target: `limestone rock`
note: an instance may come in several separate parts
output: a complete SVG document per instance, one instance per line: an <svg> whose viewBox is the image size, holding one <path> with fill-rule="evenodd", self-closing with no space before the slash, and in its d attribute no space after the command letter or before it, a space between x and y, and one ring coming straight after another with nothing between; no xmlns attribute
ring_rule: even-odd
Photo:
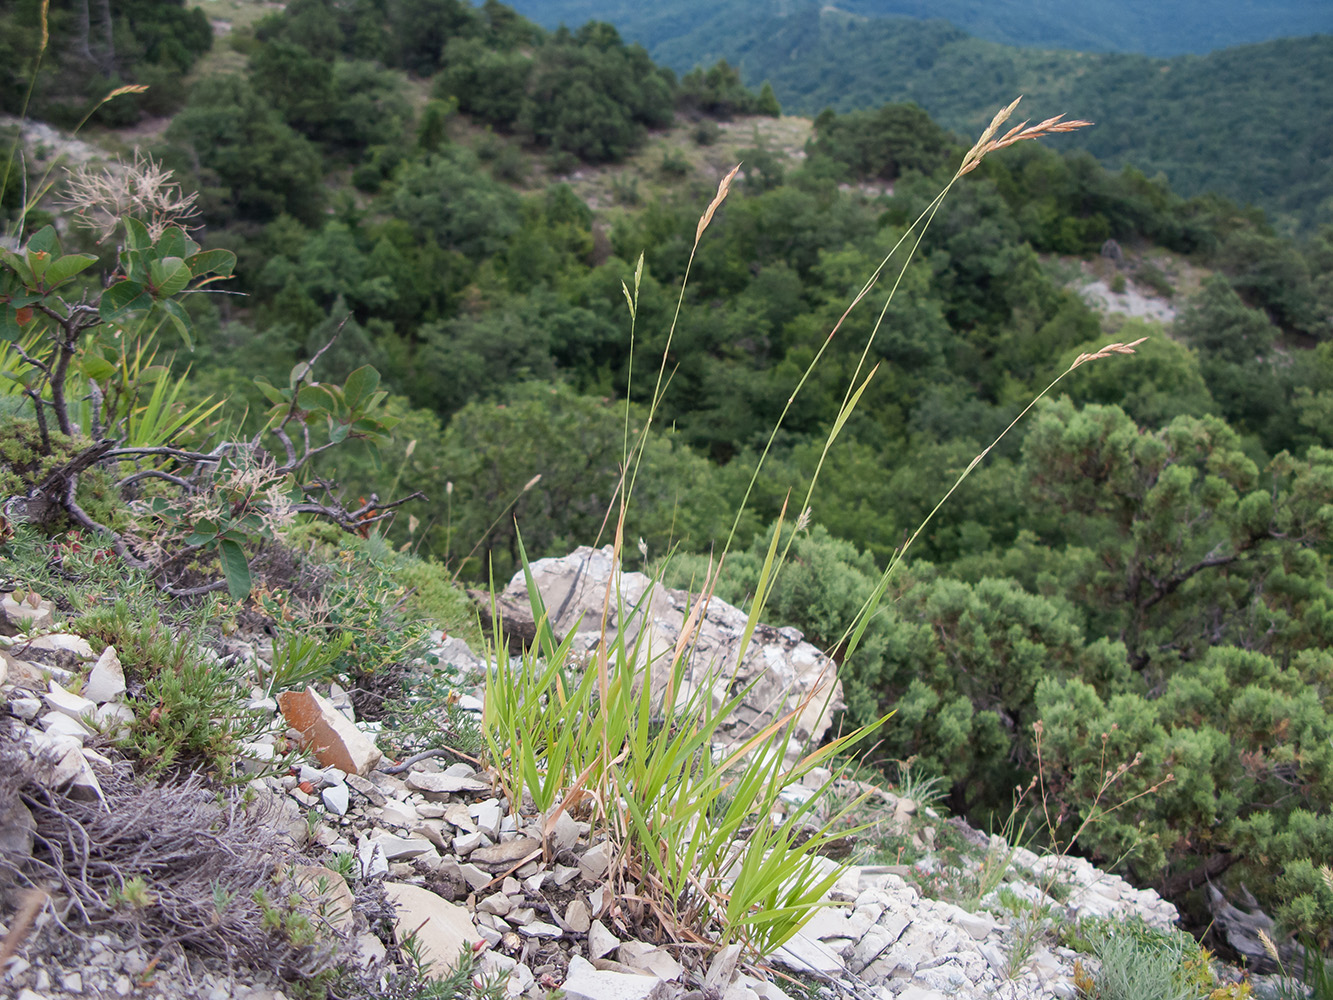
<svg viewBox="0 0 1333 1000"><path fill-rule="evenodd" d="M563 988L567 1000L658 1000L668 995L668 988L663 981L654 976L643 976L598 970L582 957L574 956L570 962Z"/></svg>
<svg viewBox="0 0 1333 1000"><path fill-rule="evenodd" d="M54 681L50 681L45 700L52 709L80 722L95 715L97 707L96 703L89 699L68 691Z"/></svg>
<svg viewBox="0 0 1333 1000"><path fill-rule="evenodd" d="M322 765L336 767L350 774L365 775L381 761L382 754L373 741L348 720L311 687L304 692L284 692L279 695L279 706L288 723L302 734L302 745L313 752Z"/></svg>
<svg viewBox="0 0 1333 1000"><path fill-rule="evenodd" d="M395 938L400 944L414 932L422 950L422 957L432 963L430 971L434 977L441 977L457 964L460 953L482 939L465 908L448 902L433 892L423 888L399 882L384 882L384 891L396 910L394 925Z"/></svg>
<svg viewBox="0 0 1333 1000"><path fill-rule="evenodd" d="M720 735L730 740L743 740L783 713L801 708L794 737L818 741L831 724L833 713L843 707L835 664L793 629L758 625L739 667L735 662L748 615L720 599L712 598L690 648L685 684L689 690L708 689L716 706L726 702L731 691L749 690L743 702L721 727ZM554 629L561 639L574 630L573 654L588 654L601 642L600 623L606 588L613 584L625 610L615 618L628 646L642 635L644 663L652 663L654 689L666 687L672 652L696 598L687 592L660 587L646 574L621 572L614 562L612 547L600 549L581 547L564 558L539 560L531 566L534 581L551 615ZM502 606L518 609L529 607L525 577L519 572L501 595Z"/></svg>
<svg viewBox="0 0 1333 1000"><path fill-rule="evenodd" d="M124 671L114 646L108 646L99 657L91 671L82 693L84 697L100 704L113 701L126 692L127 687Z"/></svg>
<svg viewBox="0 0 1333 1000"><path fill-rule="evenodd" d="M519 862L530 855L541 852L541 843L535 839L528 837L520 837L513 840L489 847L479 848L471 852L469 860L475 864L488 867L498 867L511 865Z"/></svg>
<svg viewBox="0 0 1333 1000"><path fill-rule="evenodd" d="M6 621L20 631L29 631L50 626L53 622L54 606L50 600L40 599L35 605L28 599L16 602L11 593L7 593L0 601L0 620Z"/></svg>
<svg viewBox="0 0 1333 1000"><path fill-rule="evenodd" d="M588 953L594 959L602 958L619 947L620 941L607 928L600 920L592 923L588 933Z"/></svg>
<svg viewBox="0 0 1333 1000"><path fill-rule="evenodd" d="M408 787L421 792L429 800L440 800L461 792L474 792L489 791L489 785L474 778L451 775L443 773L434 773L412 772L407 779Z"/></svg>
<svg viewBox="0 0 1333 1000"><path fill-rule="evenodd" d="M353 925L355 899L341 874L319 865L298 865L291 868L288 873L302 898L309 904L314 911L340 933L351 932Z"/></svg>

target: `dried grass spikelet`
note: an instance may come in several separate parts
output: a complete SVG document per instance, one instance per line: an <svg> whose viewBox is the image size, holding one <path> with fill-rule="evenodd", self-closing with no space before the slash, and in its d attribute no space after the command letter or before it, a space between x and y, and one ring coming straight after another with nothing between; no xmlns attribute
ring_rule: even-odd
<svg viewBox="0 0 1333 1000"><path fill-rule="evenodd" d="M39 13L40 35L40 42L39 53L44 53L48 46L49 42L49 25L48 20L50 0L42 0Z"/></svg>
<svg viewBox="0 0 1333 1000"><path fill-rule="evenodd" d="M153 239L157 240L168 227L173 225L188 229L193 228L189 223L198 216L197 193L183 191L180 184L172 180L173 172L148 156L136 152L133 162L128 164L119 159L108 165L99 167L81 165L67 172L64 190L58 201L60 206L72 212L78 223L98 233L97 242L103 242L110 238L123 218L133 217L144 223ZM131 91L135 88L120 88L120 92Z"/></svg>
<svg viewBox="0 0 1333 1000"><path fill-rule="evenodd" d="M1331 891L1333 891L1333 868L1326 864L1320 867L1320 873L1325 886Z"/></svg>
<svg viewBox="0 0 1333 1000"><path fill-rule="evenodd" d="M1280 965L1281 961L1278 950L1272 939L1263 928L1257 930L1257 934L1265 952L1272 960Z"/></svg>
<svg viewBox="0 0 1333 1000"><path fill-rule="evenodd" d="M997 113L974 145L965 156L957 174L960 177L974 170L987 154L1018 142L1051 134L1074 131L1094 124L1084 120L1064 120L1063 114L1045 120L1030 128L1026 120L1011 129L997 140L995 136L1000 126L1011 117L1021 100L1021 96Z"/></svg>
<svg viewBox="0 0 1333 1000"><path fill-rule="evenodd" d="M722 179L719 183L716 195L709 204L700 218L697 225L695 245L697 248L698 243L713 217L716 210L726 198L732 183L742 164L737 164Z"/></svg>
<svg viewBox="0 0 1333 1000"><path fill-rule="evenodd" d="M1084 363L1109 357L1115 354L1127 355L1136 353L1134 349L1146 341L1148 337L1144 337L1129 343L1114 343L1106 345L1096 352L1080 354L1071 364L1068 370L1072 371Z"/></svg>

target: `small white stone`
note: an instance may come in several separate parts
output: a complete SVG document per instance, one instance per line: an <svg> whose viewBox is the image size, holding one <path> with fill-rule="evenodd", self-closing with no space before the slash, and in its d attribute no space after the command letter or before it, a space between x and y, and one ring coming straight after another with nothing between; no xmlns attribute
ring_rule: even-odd
<svg viewBox="0 0 1333 1000"><path fill-rule="evenodd" d="M95 713L97 706L93 701L68 691L54 681L51 681L45 699L48 705L53 709L74 719L81 721L85 715L90 717Z"/></svg>
<svg viewBox="0 0 1333 1000"><path fill-rule="evenodd" d="M497 892L477 902L477 911L502 916L508 914L514 906L508 897L502 892Z"/></svg>
<svg viewBox="0 0 1333 1000"><path fill-rule="evenodd" d="M603 957L620 946L621 942L599 921L593 921L588 932L588 951L591 958L596 959Z"/></svg>
<svg viewBox="0 0 1333 1000"><path fill-rule="evenodd" d="M480 804L477 810L476 819L478 829L487 834L493 839L498 837L502 813L498 801L491 800Z"/></svg>
<svg viewBox="0 0 1333 1000"><path fill-rule="evenodd" d="M123 668L114 646L108 646L99 657L92 669L82 692L85 697L99 703L104 703L113 701L126 692L126 681Z"/></svg>
<svg viewBox="0 0 1333 1000"><path fill-rule="evenodd" d="M34 698L22 697L11 700L9 704L11 712L17 717L26 721L34 719L41 710L42 703Z"/></svg>
<svg viewBox="0 0 1333 1000"><path fill-rule="evenodd" d="M534 920L527 924L518 926L518 933L523 937L550 939L557 939L563 936L563 930L557 926L541 921Z"/></svg>
<svg viewBox="0 0 1333 1000"><path fill-rule="evenodd" d="M455 851L460 855L466 855L483 845L483 842L489 842L482 832L478 831L456 836L453 841Z"/></svg>
<svg viewBox="0 0 1333 1000"><path fill-rule="evenodd" d="M367 839L362 842L358 850L358 857L361 864L363 878L370 878L388 873L389 867L382 848L374 841Z"/></svg>
<svg viewBox="0 0 1333 1000"><path fill-rule="evenodd" d="M323 789L321 793L321 797L327 809L339 817L347 813L350 803L349 790L345 784L339 783Z"/></svg>
<svg viewBox="0 0 1333 1000"><path fill-rule="evenodd" d="M43 729L49 735L66 736L78 739L83 743L93 732L92 728L83 722L56 711L47 712L41 719L40 723Z"/></svg>

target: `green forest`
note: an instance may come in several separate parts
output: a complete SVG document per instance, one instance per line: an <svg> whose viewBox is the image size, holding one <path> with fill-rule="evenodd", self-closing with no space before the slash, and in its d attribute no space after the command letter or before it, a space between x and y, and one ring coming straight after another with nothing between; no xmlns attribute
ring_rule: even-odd
<svg viewBox="0 0 1333 1000"><path fill-rule="evenodd" d="M779 5L732 0L722 3L653 5L652 14L624 17L656 59L680 71L726 58L752 86L769 80L786 110L814 115L829 107L845 113L891 101L916 102L947 128L976 135L992 114L996 94L1024 94L1037 119L1073 107L1099 127L1060 139L1061 148L1085 148L1110 167L1132 164L1151 176L1164 172L1174 190L1185 195L1213 192L1265 208L1274 223L1289 231L1310 231L1333 220L1333 34L1285 38L1171 58L1103 51L1081 39L1004 39L967 27L968 17L923 21L903 17L869 16L871 4L823 6L807 0ZM1119 3L1115 8L1123 30L1133 32L1132 15ZM988 4L974 16L1003 17L1000 5ZM1009 31L1027 31L1031 18L1010 21ZM1093 15L1081 7L1079 24L1086 27ZM618 9L615 4L586 4L590 7Z"/></svg>
<svg viewBox="0 0 1333 1000"><path fill-rule="evenodd" d="M899 17L946 21L976 37L1013 46L1068 49L1090 52L1128 52L1160 56L1208 52L1225 47L1333 30L1333 14L1321 0L1272 0L1261 5L1238 0L1171 0L1161 3L1090 0L1079 6L1077 17L1071 17L1067 5L1051 0L843 0L826 6L863 17ZM612 22L631 40L643 43L656 56L658 45L689 33L704 39L713 26L708 22L724 11L740 9L740 4L703 0L667 0L649 5L627 0L519 0L513 6L522 13L551 28L596 19ZM751 19L763 19L767 10L790 10L794 5L776 0L741 0Z"/></svg>
<svg viewBox="0 0 1333 1000"><path fill-rule="evenodd" d="M1079 842L1089 855L1161 890L1197 918L1204 882L1249 886L1285 927L1327 946L1333 938L1333 892L1318 875L1333 850L1333 224L1300 226L1294 241L1261 212L1211 190L1184 197L1158 176L1150 134L1125 129L1108 168L1070 136L994 152L940 202L872 338L894 271L840 324L841 315L886 254L950 181L969 143L920 109L849 88L797 156L760 142L759 124L779 115L782 86L747 89L726 63L676 76L603 22L546 32L495 0L296 0L217 39L184 3L111 3L111 25L52 11L50 53L32 73L39 3L25 0L0 15L6 111L31 87L33 116L72 126L112 88L147 84L97 107L87 134L115 144L120 126L171 114L145 151L197 196L194 241L236 254L235 277L174 301L155 338L77 360L97 408L130 358L155 350L162 383L179 378L178 407L225 405L171 438L184 447L206 428L229 439L256 432L293 370L316 357L319 381L350 388L373 365L394 436L377 447L356 439L314 461L350 498L424 493L385 529L393 545L439 562L466 584L507 579L519 565L519 537L532 559L609 541L604 517L617 492L626 437L643 428L662 364L668 384L638 474L624 534L671 581L688 582L727 538L771 430L781 423L742 514L722 597L744 603L787 497L798 503L822 459L819 485L767 614L837 654L845 625L873 592L888 561L956 479L1042 389L1082 354L1147 337L1135 354L1080 366L992 451L929 524L842 672L849 723L896 711L874 753L879 763L910 758L949 784L948 807L984 827L1035 772L1037 751L1067 826L1093 811L1103 770L1141 757L1124 781L1127 795L1174 780L1096 825ZM16 389L0 398L7 494L39 478L34 383L24 381L34 313L14 279L0 289L0 366ZM1170 325L1097 314L1068 285L1083 264L1166 298L1179 313ZM691 157L733 134L754 135L737 182L692 256L698 221L721 176L693 168ZM1034 101L1035 114L1090 118L1129 93L1089 71ZM1240 172L1248 155L1311 165L1295 136L1238 137L1223 166ZM117 241L68 225L62 247L97 256L82 280L91 290L116 269ZM62 216L96 214L95 195L76 186L28 211L24 239ZM578 177L616 177L632 163L644 172L596 208L575 193ZM969 83L969 108L1005 106L1021 84L1002 74ZM878 366L831 450L820 458L847 391ZM16 222L28 190L7 171L0 206ZM645 165L644 144L670 127L681 149ZM161 268L188 257L145 229ZM1316 211L1313 181L1281 211ZM1212 186L1203 148L1187 189ZM1273 63L1298 64L1274 42Z"/></svg>

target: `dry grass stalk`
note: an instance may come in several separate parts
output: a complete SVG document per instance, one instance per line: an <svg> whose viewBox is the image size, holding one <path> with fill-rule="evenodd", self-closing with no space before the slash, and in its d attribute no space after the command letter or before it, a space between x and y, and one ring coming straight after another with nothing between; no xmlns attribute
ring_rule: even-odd
<svg viewBox="0 0 1333 1000"><path fill-rule="evenodd" d="M193 228L189 223L198 216L197 193L183 191L180 184L172 180L173 172L148 156L136 152L133 162L128 164L118 159L106 167L80 166L68 171L64 191L58 202L60 207L72 211L77 222L98 233L97 242L104 242L114 234L122 218L133 217L143 222L155 241L170 225ZM115 90L107 99L120 93L139 92L132 87Z"/></svg>
<svg viewBox="0 0 1333 1000"><path fill-rule="evenodd" d="M1147 340L1147 336L1129 343L1113 343L1105 346L1095 353L1084 353L1079 355L1071 364L1068 370L1072 371L1084 363L1109 357L1115 354L1127 355L1136 353L1134 349Z"/></svg>
<svg viewBox="0 0 1333 1000"><path fill-rule="evenodd" d="M1072 131L1091 126L1092 122L1081 120L1064 120L1063 114L1047 119L1030 128L1026 120L1012 128L999 139L994 138L1000 127L1010 118L1021 100L1020 96L995 115L991 122L976 143L965 156L956 176L960 177L974 170L987 154L1025 140L1034 139L1047 135Z"/></svg>
<svg viewBox="0 0 1333 1000"><path fill-rule="evenodd" d="M697 248L699 241L712 219L716 210L727 197L731 184L740 170L741 164L737 164L720 182L716 194L705 210L697 224L695 246Z"/></svg>
<svg viewBox="0 0 1333 1000"><path fill-rule="evenodd" d="M40 910L49 899L48 894L40 888L32 887L20 894L20 900L10 923L9 929L0 945L0 968L4 968L9 959L14 955L27 938L33 922Z"/></svg>

